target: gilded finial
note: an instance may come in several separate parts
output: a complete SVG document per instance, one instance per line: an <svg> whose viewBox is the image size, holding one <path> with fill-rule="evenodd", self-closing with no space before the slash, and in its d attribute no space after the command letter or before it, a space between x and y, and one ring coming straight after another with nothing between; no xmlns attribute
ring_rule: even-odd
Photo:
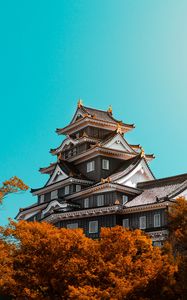
<svg viewBox="0 0 187 300"><path fill-rule="evenodd" d="M77 107L78 105L78 108L81 108L83 106L83 102L80 98L78 101Z"/></svg>
<svg viewBox="0 0 187 300"><path fill-rule="evenodd" d="M108 113L112 114L112 106L110 104L109 107L107 111Z"/></svg>
<svg viewBox="0 0 187 300"><path fill-rule="evenodd" d="M111 178L109 177L105 178L101 178L101 183L110 183L111 182Z"/></svg>
<svg viewBox="0 0 187 300"><path fill-rule="evenodd" d="M122 130L121 125L120 123L117 123L117 131L116 129L117 133L118 133L122 134Z"/></svg>
<svg viewBox="0 0 187 300"><path fill-rule="evenodd" d="M58 161L62 160L62 153L61 152L57 154Z"/></svg>
<svg viewBox="0 0 187 300"><path fill-rule="evenodd" d="M120 203L119 199L118 201L117 199L115 202L115 205L119 205Z"/></svg>
<svg viewBox="0 0 187 300"><path fill-rule="evenodd" d="M145 152L143 148L141 146L141 158L145 158Z"/></svg>

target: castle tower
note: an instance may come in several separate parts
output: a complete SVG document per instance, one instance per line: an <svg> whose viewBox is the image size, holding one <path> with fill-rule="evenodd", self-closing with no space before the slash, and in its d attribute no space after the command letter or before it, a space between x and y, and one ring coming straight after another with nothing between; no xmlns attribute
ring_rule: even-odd
<svg viewBox="0 0 187 300"><path fill-rule="evenodd" d="M172 199L176 198L178 194L184 193L184 188L187 181L187 174L156 180L149 166L149 162L155 157L151 154L146 154L140 145L132 145L127 142L126 137L126 133L134 129L134 125L125 123L114 118L111 106L105 111L87 107L79 100L75 113L70 123L65 127L56 130L57 134L61 135L65 137L59 147L50 151L52 155L56 156L56 162L44 168L39 169L41 173L49 175L49 179L43 187L31 190L32 194L39 198L36 204L21 210L17 215L17 219L45 221L52 223L59 227L74 228L83 228L86 235L92 238L99 238L100 227L112 227L116 225L120 225L132 228L140 228L147 231L152 238L154 243L160 245L167 235L167 226L166 211Z"/></svg>

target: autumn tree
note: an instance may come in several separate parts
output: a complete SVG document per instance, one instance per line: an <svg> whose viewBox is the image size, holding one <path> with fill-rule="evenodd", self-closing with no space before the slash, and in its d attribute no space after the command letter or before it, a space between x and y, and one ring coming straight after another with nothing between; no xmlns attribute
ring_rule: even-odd
<svg viewBox="0 0 187 300"><path fill-rule="evenodd" d="M169 233L170 231L169 241L173 249L173 252L175 257L178 262L178 266L179 270L177 274L177 292L181 295L182 299L187 299L187 199L186 201L184 197L179 197L176 201L171 207L169 213Z"/></svg>
<svg viewBox="0 0 187 300"><path fill-rule="evenodd" d="M157 247L153 247L151 241L144 233L139 230L131 231L121 227L116 227L111 229L107 228L102 229L100 240L93 240L85 237L81 229L73 230L62 228L58 228L46 223L42 223L21 221L17 223L12 222L8 228L1 228L1 232L5 240L8 239L8 244L11 244L12 238L15 246L11 251L10 255L13 261L13 269L10 273L12 283L5 287L8 293L12 295L17 299L30 299L45 300L52 299L56 300L61 299L80 299L84 300L91 299L115 300L126 299L138 300L143 299L173 299L171 291L173 283L173 277L176 270L176 266L167 254L163 254L161 249Z"/></svg>
<svg viewBox="0 0 187 300"><path fill-rule="evenodd" d="M0 188L0 204L2 204L3 199L9 194L16 193L22 191L26 191L28 188L28 186L24 184L24 182L20 179L18 177L14 176L8 180L4 181L1 187Z"/></svg>

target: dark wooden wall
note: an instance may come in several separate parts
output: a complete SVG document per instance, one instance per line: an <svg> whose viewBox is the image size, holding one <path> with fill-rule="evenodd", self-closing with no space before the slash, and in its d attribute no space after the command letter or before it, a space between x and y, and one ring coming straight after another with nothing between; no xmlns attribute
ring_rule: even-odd
<svg viewBox="0 0 187 300"><path fill-rule="evenodd" d="M100 178L106 178L108 177L116 171L120 166L123 161L119 159L104 157L106 156L99 156L97 157L81 163L76 166L80 173L87 177L89 179L98 182L102 179ZM87 172L87 162L91 162L89 161L95 161L95 170L91 172ZM102 167L102 159L106 159L109 160L109 170L103 170Z"/></svg>
<svg viewBox="0 0 187 300"><path fill-rule="evenodd" d="M69 220L65 221L60 221L55 224L58 227L67 227L67 224L76 223L78 223L79 228L82 228L86 236L93 238L98 238L100 234L101 227L112 227L116 226L116 215L107 215L103 216L99 216L86 218ZM89 235L89 222L91 221L95 221L98 220L98 226L99 228L98 233L90 233Z"/></svg>

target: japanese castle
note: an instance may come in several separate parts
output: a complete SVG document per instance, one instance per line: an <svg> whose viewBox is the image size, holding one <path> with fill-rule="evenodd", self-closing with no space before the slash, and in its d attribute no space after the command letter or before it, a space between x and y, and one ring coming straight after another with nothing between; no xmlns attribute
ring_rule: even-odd
<svg viewBox="0 0 187 300"><path fill-rule="evenodd" d="M52 155L56 156L56 162L40 169L40 173L50 175L47 183L42 187L30 190L37 198L37 203L26 208L20 210L17 216L17 220L38 221L46 221L59 227L74 228L82 228L86 236L93 238L99 237L101 227L111 227L119 225L132 229L139 228L146 231L152 239L154 245L161 245L163 240L167 239L167 211L170 204L178 197L187 195L187 174L159 179L155 179L154 175L149 166L149 162L154 159L154 155L145 153L141 145L130 145L126 139L126 133L134 129L135 125L124 123L114 118L111 106L105 111L84 106L80 99L75 113L70 123L65 127L56 130L57 134L65 136L60 146L50 151Z"/></svg>

